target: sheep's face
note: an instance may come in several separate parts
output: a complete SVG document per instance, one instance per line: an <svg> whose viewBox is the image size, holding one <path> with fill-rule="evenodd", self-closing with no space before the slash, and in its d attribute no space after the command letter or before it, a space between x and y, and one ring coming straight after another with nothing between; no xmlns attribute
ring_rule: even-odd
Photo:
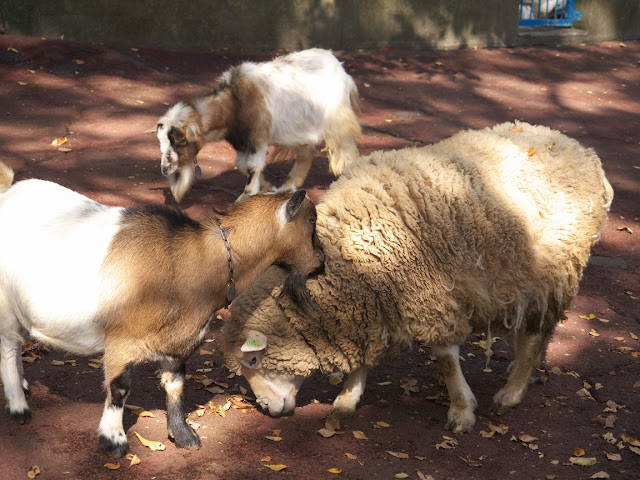
<svg viewBox="0 0 640 480"><path fill-rule="evenodd" d="M195 125L182 129L172 125L160 123L157 126L157 136L160 144L161 156L161 171L164 176L168 176L172 175L181 167L188 165L190 167L195 164L196 156L200 149L200 144Z"/></svg>
<svg viewBox="0 0 640 480"><path fill-rule="evenodd" d="M262 364L262 359L267 347L267 337L262 333L255 331L250 331L244 344L241 348L241 371L249 383L259 405L273 417L289 413L294 410L298 391L305 377L264 368Z"/></svg>

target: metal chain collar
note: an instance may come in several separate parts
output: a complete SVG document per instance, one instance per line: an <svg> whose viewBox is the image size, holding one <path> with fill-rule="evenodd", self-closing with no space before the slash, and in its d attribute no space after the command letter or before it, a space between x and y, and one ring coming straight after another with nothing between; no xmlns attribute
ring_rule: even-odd
<svg viewBox="0 0 640 480"><path fill-rule="evenodd" d="M232 254L231 253L231 249L226 232L221 223L219 219L215 219L219 228L221 236L223 240L225 247L229 268L229 279L227 283L227 287L226 300L224 306L225 309L229 307L236 295L235 283L233 279L233 275L234 271Z"/></svg>

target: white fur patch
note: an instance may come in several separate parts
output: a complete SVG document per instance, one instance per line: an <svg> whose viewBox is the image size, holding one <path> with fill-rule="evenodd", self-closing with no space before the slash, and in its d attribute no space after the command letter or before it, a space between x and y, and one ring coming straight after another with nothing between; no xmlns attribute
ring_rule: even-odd
<svg viewBox="0 0 640 480"><path fill-rule="evenodd" d="M126 444L127 442L126 435L123 428L123 408L117 408L112 405L105 403L105 405L98 429L98 433L99 435L108 439L115 444Z"/></svg>
<svg viewBox="0 0 640 480"><path fill-rule="evenodd" d="M35 338L50 345L80 354L92 354L103 350L105 329L96 321L100 301L101 281L100 270L111 240L118 230L122 209L118 207L107 207L54 183L38 180L27 180L16 184L0 198L0 271L4 274L0 278L0 298L4 297L9 306L10 311Z"/></svg>

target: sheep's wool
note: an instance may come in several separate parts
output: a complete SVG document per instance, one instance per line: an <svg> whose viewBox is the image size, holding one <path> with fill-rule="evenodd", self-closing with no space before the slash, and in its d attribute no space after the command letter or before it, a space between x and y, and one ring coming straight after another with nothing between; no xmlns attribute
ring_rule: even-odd
<svg viewBox="0 0 640 480"><path fill-rule="evenodd" d="M462 343L472 330L498 332L525 325L529 331L552 330L575 295L592 246L598 239L614 194L595 153L576 141L546 127L507 122L491 129L461 132L435 145L375 153L357 160L334 182L318 204L317 229L327 258L325 273L307 284L321 312L312 316L301 315L280 292L284 274L273 267L235 302L232 321L226 323L227 352L234 352L244 340L242 332L254 328L266 333L270 342L263 363L266 367L306 375L313 369L350 371L362 365L372 366L417 339L429 344L452 345ZM239 366L232 354L227 358L232 369Z"/></svg>

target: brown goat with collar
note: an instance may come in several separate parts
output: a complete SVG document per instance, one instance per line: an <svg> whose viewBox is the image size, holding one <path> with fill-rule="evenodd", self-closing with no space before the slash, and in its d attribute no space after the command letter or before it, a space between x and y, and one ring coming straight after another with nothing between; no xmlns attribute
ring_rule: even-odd
<svg viewBox="0 0 640 480"><path fill-rule="evenodd" d="M104 351L106 402L99 428L100 449L113 456L123 456L129 449L122 423L123 406L130 390L132 365L148 360L160 360L163 370L162 383L166 391L168 432L178 447L196 449L200 447L198 435L186 424L181 400L186 360L203 339L213 312L228 303L231 283L239 293L272 263L288 266L291 275L290 288L303 287L306 276L322 267L324 257L315 232L315 207L304 192L259 195L233 207L227 212L200 223L175 210L157 206L121 208L102 205L56 184L39 180L26 180L9 187L12 178L0 169L0 303L0 369L9 413L21 423L29 422L31 416L25 395L29 388L22 371L20 348L23 333L55 347L79 354L89 355ZM308 299L305 291L291 298ZM223 234L228 237L229 253L222 238ZM228 253L235 267L231 272Z"/></svg>

